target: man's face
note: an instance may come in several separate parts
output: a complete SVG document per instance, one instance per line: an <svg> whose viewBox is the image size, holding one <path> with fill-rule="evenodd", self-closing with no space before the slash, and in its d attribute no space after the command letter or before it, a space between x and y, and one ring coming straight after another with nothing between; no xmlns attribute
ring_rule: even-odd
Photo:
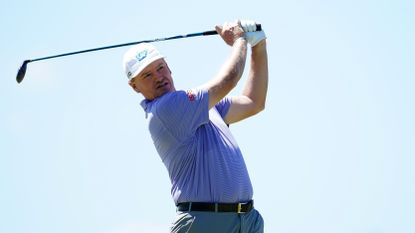
<svg viewBox="0 0 415 233"><path fill-rule="evenodd" d="M159 59L149 64L143 71L141 71L138 75L131 79L129 83L132 88L136 91L142 94L147 100L152 100L163 95L167 93L175 90L170 70L167 64L164 59Z"/></svg>

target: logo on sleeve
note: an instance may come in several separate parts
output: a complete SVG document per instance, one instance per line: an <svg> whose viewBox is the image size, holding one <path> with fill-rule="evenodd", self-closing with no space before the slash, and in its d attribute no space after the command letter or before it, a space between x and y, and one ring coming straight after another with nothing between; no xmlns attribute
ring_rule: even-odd
<svg viewBox="0 0 415 233"><path fill-rule="evenodd" d="M187 90L186 93L187 96L190 101L194 101L196 97L192 90Z"/></svg>

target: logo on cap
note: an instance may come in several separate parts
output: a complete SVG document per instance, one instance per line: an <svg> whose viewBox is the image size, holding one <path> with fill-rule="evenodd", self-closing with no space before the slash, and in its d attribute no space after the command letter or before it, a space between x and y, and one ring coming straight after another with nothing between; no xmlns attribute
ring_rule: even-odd
<svg viewBox="0 0 415 233"><path fill-rule="evenodd" d="M147 50L143 50L145 51L140 51L142 52L138 53L136 57L138 61L141 61L147 57L148 51Z"/></svg>

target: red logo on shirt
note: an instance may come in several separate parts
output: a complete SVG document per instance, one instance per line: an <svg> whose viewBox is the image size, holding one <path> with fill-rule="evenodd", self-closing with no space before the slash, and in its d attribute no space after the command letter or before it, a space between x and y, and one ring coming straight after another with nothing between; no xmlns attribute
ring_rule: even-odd
<svg viewBox="0 0 415 233"><path fill-rule="evenodd" d="M194 101L195 99L195 95L192 90L188 90L186 93L186 94L190 101Z"/></svg>

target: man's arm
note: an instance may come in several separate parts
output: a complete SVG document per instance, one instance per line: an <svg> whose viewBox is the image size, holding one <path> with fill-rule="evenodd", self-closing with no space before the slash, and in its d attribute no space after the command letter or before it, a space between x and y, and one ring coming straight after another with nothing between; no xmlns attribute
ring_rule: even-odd
<svg viewBox="0 0 415 233"><path fill-rule="evenodd" d="M216 77L203 86L205 88L208 90L209 100L209 109L213 107L231 91L237 84L241 77L244 70L246 60L247 48L247 42L244 36L244 32L239 22L236 23L224 24L223 27L216 26L217 32L228 45L232 46L232 51L230 56L222 67L220 71Z"/></svg>
<svg viewBox="0 0 415 233"><path fill-rule="evenodd" d="M252 48L251 59L251 63L249 76L242 91L241 95L232 97L232 103L228 112L224 119L227 124L233 123L239 121L256 114L264 109L265 107L268 83L268 64L266 44L266 40L264 39L257 44Z"/></svg>

